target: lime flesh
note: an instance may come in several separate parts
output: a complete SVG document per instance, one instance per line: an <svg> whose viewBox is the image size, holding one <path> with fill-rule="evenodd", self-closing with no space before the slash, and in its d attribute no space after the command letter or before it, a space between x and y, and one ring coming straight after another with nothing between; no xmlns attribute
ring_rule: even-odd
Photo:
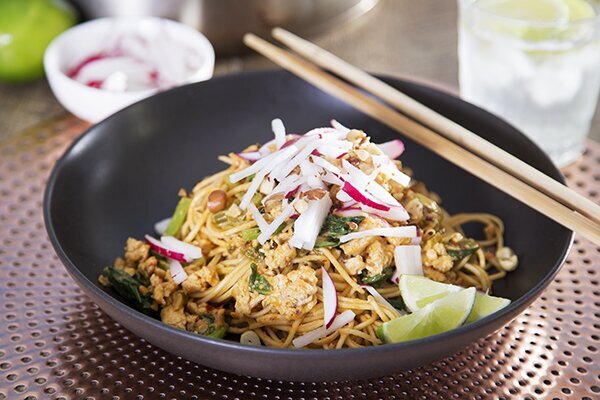
<svg viewBox="0 0 600 400"><path fill-rule="evenodd" d="M400 293L405 304L409 311L414 312L418 311L435 301L448 295L451 293L455 293L463 289L459 286L437 282L422 276L408 275L401 275L399 282ZM499 310L509 304L510 300L503 298L491 296L481 293L476 293L475 301L472 312L467 319L468 323L478 320Z"/></svg>
<svg viewBox="0 0 600 400"><path fill-rule="evenodd" d="M450 294L427 305L418 311L392 320L385 323L380 326L377 331L378 336L383 339L386 343L395 343L418 339L452 330L462 325L469 315L473 307L476 292L475 288L468 288Z"/></svg>
<svg viewBox="0 0 600 400"><path fill-rule="evenodd" d="M470 323L485 317L505 307L510 304L510 300L505 298L497 297L492 296L480 293L476 293L475 301L471 312L467 318L466 323Z"/></svg>

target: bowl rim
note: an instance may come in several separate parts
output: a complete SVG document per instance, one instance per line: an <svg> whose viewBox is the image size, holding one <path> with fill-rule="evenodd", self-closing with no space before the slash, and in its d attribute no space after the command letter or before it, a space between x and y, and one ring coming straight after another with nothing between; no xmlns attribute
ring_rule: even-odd
<svg viewBox="0 0 600 400"><path fill-rule="evenodd" d="M217 348L224 348L254 354L288 357L312 358L316 356L333 355L341 357L353 355L358 356L366 353L375 354L390 351L397 351L404 348L430 345L443 340L451 341L471 331L475 331L487 324L502 326L503 315L520 314L523 308L537 298L544 288L548 286L565 262L574 241L574 232L568 230L568 240L564 244L559 258L545 276L523 295L499 311L477 321L439 334L405 342L358 348L330 349L292 349L245 345L228 339L216 339L173 327L138 311L102 290L95 282L87 278L69 258L61 246L55 231L51 213L52 193L58 176L68 156L70 156L74 147L95 131L96 126L104 124L116 117L123 111L138 104L134 103L97 124L90 127L71 143L54 165L45 189L43 203L43 214L46 229L51 242L58 256L78 285L82 285L96 297L110 306L123 312L129 318L170 334L194 341L200 344ZM387 75L374 74L382 79L407 83L451 97L485 112L494 118L506 122L500 118L451 94L405 77L399 78ZM287 72L277 69L244 71L220 76L209 81L221 81L257 75L289 74ZM553 178L564 184L564 177L560 171L532 140L519 131L523 138L542 153L553 170ZM193 85L203 85L206 81L177 87L157 94L151 97L171 95L176 91L186 91Z"/></svg>
<svg viewBox="0 0 600 400"><path fill-rule="evenodd" d="M105 17L93 19L73 26L61 33L52 40L44 52L43 61L44 70L47 76L52 75L61 80L61 84L68 82L78 87L88 90L90 94L105 94L135 98L143 95L147 96L162 90L156 88L119 92L109 91L98 88L90 87L68 76L62 69L60 65L61 61L59 51L65 39L83 30L105 30L110 24L118 22L133 22L147 21L154 24L167 24L171 28L191 37L195 37L198 45L194 47L203 57L201 65L182 81L177 83L177 87L196 82L199 79L210 79L213 75L215 60L215 51L213 45L203 33L187 25L171 19L151 16L120 16L116 17ZM174 88L163 90L167 91Z"/></svg>

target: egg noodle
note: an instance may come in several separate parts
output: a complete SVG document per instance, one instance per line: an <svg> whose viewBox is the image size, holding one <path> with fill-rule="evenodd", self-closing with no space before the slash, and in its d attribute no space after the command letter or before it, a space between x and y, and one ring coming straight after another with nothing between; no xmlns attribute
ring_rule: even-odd
<svg viewBox="0 0 600 400"><path fill-rule="evenodd" d="M333 128L312 131L302 136L284 136L263 146L254 145L241 152L218 157L230 167L200 181L189 193L181 191L180 196L187 201L187 210L180 215L180 225L172 235L179 241L203 250L201 258L181 263L168 259L154 247L134 239L128 240L124 258L117 259L114 267L139 280L137 298L148 300L148 312L159 312L163 322L197 333L234 338L250 331L255 333L264 345L276 347L349 348L383 344L375 332L378 326L403 314L400 293L396 280L398 273L406 273L409 267L434 280L490 292L493 282L517 266L517 257L504 243L504 224L497 216L481 213L448 215L439 205L440 199L420 182L408 178L410 171L393 159L401 150L394 152L392 143L374 146L362 131L347 129L336 123ZM297 145L290 153L303 158L300 141L315 134L314 143L325 143L313 151L306 145L308 156L296 165L290 163L294 156L284 158L280 165L288 164L291 169L287 175L284 167L264 163L269 172L260 169L234 182L232 177L241 176L262 158L273 157ZM325 272L333 282L337 304L332 326L326 330L328 307L323 279ZM474 223L483 226L483 240L467 238L462 226ZM318 202L326 202L324 217L306 221ZM305 174L323 179L305 179L298 184L282 188L286 179ZM99 281L118 290L118 279L105 273ZM413 225L418 235L387 234ZM404 252L415 248L419 259L403 258ZM259 235L275 225L278 229L266 238ZM388 159L394 170L381 167ZM378 186L364 180L364 176L372 177ZM379 188L384 188L393 199L382 193ZM336 176L327 178L327 169ZM328 134L336 137L324 142ZM351 236L364 231L366 236ZM282 222L275 220L287 213ZM398 206L396 216L391 213Z"/></svg>

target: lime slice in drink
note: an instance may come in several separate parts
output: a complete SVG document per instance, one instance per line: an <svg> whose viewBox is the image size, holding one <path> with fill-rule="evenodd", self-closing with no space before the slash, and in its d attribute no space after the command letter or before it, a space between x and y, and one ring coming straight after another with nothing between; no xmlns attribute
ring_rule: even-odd
<svg viewBox="0 0 600 400"><path fill-rule="evenodd" d="M476 293L475 301L472 310L467 319L465 323L470 323L485 317L505 307L510 304L510 300L505 298L497 297L492 296L480 293Z"/></svg>
<svg viewBox="0 0 600 400"><path fill-rule="evenodd" d="M420 310L429 304L450 294L458 292L464 289L459 286L437 282L425 277L412 275L401 275L399 281L399 286L401 295L404 302L409 311L415 312ZM509 304L510 300L504 298L496 297L477 292L472 312L467 318L467 322L473 322L497 311Z"/></svg>
<svg viewBox="0 0 600 400"><path fill-rule="evenodd" d="M566 22L569 18L569 8L563 0L529 0L525 1L521 0L479 0L477 4L479 8L494 15L502 17L530 22Z"/></svg>
<svg viewBox="0 0 600 400"><path fill-rule="evenodd" d="M574 21L583 19L592 18L596 16L596 12L594 8L589 1L585 0L562 0L569 9L569 20Z"/></svg>
<svg viewBox="0 0 600 400"><path fill-rule="evenodd" d="M400 292L407 309L411 312L416 312L434 301L444 297L450 293L461 291L462 288L458 286L437 282L423 276L411 275L401 275L399 281Z"/></svg>
<svg viewBox="0 0 600 400"><path fill-rule="evenodd" d="M381 325L377 330L377 334L381 339L387 343L395 343L418 339L452 330L462 325L470 314L474 303L476 291L475 288L468 288L450 294L427 305L418 311L413 313L396 318Z"/></svg>

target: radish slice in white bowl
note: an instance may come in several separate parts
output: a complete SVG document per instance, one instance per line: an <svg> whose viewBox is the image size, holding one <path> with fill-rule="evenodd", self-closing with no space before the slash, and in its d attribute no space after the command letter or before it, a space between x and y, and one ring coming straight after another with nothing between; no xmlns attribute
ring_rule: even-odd
<svg viewBox="0 0 600 400"><path fill-rule="evenodd" d="M324 325L327 329L330 327L335 317L337 311L338 305L338 301L336 289L332 279L327 271L324 267L321 267L322 273L323 305L324 303Z"/></svg>

